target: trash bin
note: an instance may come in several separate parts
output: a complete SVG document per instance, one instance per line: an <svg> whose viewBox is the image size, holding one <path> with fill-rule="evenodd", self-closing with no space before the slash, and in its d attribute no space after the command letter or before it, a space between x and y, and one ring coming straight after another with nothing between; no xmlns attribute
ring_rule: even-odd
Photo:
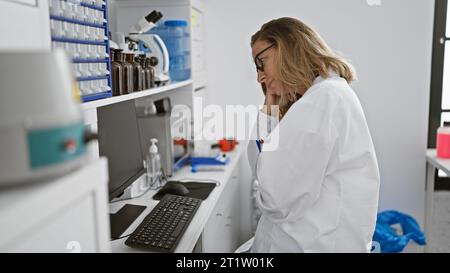
<svg viewBox="0 0 450 273"><path fill-rule="evenodd" d="M373 241L377 242L380 246L381 253L395 253L402 252L403 250L409 242L411 240L420 245L426 245L426 239L417 222L414 218L406 214L392 210L378 213L377 218L376 226L373 238ZM400 232L396 231L392 226L398 224L402 227Z"/></svg>

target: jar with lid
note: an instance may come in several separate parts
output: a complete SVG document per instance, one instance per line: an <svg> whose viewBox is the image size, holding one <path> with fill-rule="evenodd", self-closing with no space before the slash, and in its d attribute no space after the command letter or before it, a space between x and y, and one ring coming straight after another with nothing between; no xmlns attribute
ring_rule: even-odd
<svg viewBox="0 0 450 273"><path fill-rule="evenodd" d="M135 91L140 91L145 90L144 85L144 73L142 65L140 63L139 57L135 55L134 60L133 66L134 70L134 87Z"/></svg>
<svg viewBox="0 0 450 273"><path fill-rule="evenodd" d="M142 89L141 75L141 71L142 69L140 65L135 62L135 57L134 53L126 53L126 61L131 65L132 69L131 75L133 84L132 86L132 90L135 91L141 91Z"/></svg>
<svg viewBox="0 0 450 273"><path fill-rule="evenodd" d="M168 20L164 22L165 27L165 32L162 37L167 47L169 54L169 62L170 60L169 71L170 77L172 81L181 81L189 79L191 70L190 57L189 34L187 30L187 22L183 20Z"/></svg>
<svg viewBox="0 0 450 273"><path fill-rule="evenodd" d="M146 69L148 69L150 77L148 82L149 86L149 88L154 88L155 86L155 70L152 64L154 64L154 60L151 58L146 57L145 59Z"/></svg>
<svg viewBox="0 0 450 273"><path fill-rule="evenodd" d="M143 82L143 87L145 90L150 88L150 82L151 78L150 71L147 67L146 60L146 56L144 55L140 55L138 61L139 59L139 62L142 67L143 77L142 76Z"/></svg>
<svg viewBox="0 0 450 273"><path fill-rule="evenodd" d="M142 89L147 91L148 87L146 83L147 78L146 74L145 63L145 55L143 54L136 56L135 61L141 65L142 69L141 73Z"/></svg>
<svg viewBox="0 0 450 273"><path fill-rule="evenodd" d="M113 49L111 48L110 54L111 56L111 61L112 79L111 77L112 82L112 86L113 96L118 96L122 94L123 94L123 67L119 59L118 58L117 54L121 52L121 50Z"/></svg>
<svg viewBox="0 0 450 273"><path fill-rule="evenodd" d="M126 61L126 56L130 54L120 52L116 54L122 64L123 70L123 83L122 94L127 94L132 93L134 88L133 73L133 65L130 63ZM133 54L130 55L133 56Z"/></svg>

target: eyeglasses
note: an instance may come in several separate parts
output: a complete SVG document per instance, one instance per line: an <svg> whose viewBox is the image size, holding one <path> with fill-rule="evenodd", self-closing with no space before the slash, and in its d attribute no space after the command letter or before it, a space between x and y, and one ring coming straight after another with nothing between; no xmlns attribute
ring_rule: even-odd
<svg viewBox="0 0 450 273"><path fill-rule="evenodd" d="M258 57L266 51L275 46L275 44L272 44L270 45L261 51L257 54L255 56L254 60L256 67L257 72L264 72L264 64L263 60Z"/></svg>

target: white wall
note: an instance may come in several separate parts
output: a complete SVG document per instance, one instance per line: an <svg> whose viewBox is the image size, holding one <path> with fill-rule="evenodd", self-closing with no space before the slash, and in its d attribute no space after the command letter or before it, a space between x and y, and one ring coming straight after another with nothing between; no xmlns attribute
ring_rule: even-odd
<svg viewBox="0 0 450 273"><path fill-rule="evenodd" d="M0 1L0 32L1 36L0 41L0 50L4 51L17 50L21 51L28 50L50 50L51 46L49 12L47 0L33 1L22 1L15 0L11 1Z"/></svg>
<svg viewBox="0 0 450 273"><path fill-rule="evenodd" d="M286 16L297 17L317 30L332 48L339 51L353 63L359 75L359 80L353 86L364 108L376 149L381 173L380 210L394 209L409 213L422 222L424 211L425 154L427 133L432 32L434 1L412 0L381 0L381 6L368 6L365 0L295 0L262 1L254 0L238 1L206 0L206 50L208 74L208 95L211 102L219 105L232 104L261 104L263 98L256 82L256 72L251 58L250 37L264 23L271 19Z"/></svg>

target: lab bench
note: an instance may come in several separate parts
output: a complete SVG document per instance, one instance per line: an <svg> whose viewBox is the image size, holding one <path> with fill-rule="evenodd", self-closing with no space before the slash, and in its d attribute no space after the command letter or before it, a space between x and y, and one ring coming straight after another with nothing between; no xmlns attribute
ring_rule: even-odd
<svg viewBox="0 0 450 273"><path fill-rule="evenodd" d="M446 173L446 175L450 176L450 159L441 159L437 158L437 153L435 149L428 149L426 153L427 170L426 173L426 203L425 226L425 231L427 240L430 241L431 233L432 228L431 228L433 216L434 195L435 183L435 170L441 170ZM425 248L425 252L429 252L429 244Z"/></svg>
<svg viewBox="0 0 450 273"><path fill-rule="evenodd" d="M186 230L175 251L180 253L195 252L232 252L237 248L240 243L240 209L239 202L240 198L239 193L239 172L242 148L238 146L235 150L229 153L230 161L225 167L223 171L212 171L192 173L190 166L186 166L180 169L170 180L180 180L189 179L190 181L207 182L211 180L219 181L219 183L210 194L207 199L202 202L194 217ZM115 213L126 204L146 206L146 208L121 236L125 236L133 232L156 205L158 201L152 198L156 191L150 190L139 198L115 202L110 204L110 213ZM144 251L128 247L124 243L128 237L111 241L111 248L112 252L128 253L131 252L144 252Z"/></svg>

